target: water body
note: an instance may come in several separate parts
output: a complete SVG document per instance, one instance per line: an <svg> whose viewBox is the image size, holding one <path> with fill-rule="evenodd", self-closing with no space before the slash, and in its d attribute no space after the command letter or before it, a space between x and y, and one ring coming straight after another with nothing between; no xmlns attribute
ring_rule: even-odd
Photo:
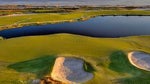
<svg viewBox="0 0 150 84"><path fill-rule="evenodd" d="M139 5L137 6L150 5L150 0L0 0L0 4L27 4L42 5L71 5L69 6L76 5L125 5L129 6L127 5L134 6L132 5L136 6Z"/></svg>
<svg viewBox="0 0 150 84"><path fill-rule="evenodd" d="M40 35L44 35L58 33L67 33L83 35L95 37L122 37L127 36L144 35L150 35L150 17L148 16L103 16L105 17L100 16L99 17L93 18L89 20L85 21L75 22L71 23L67 22L69 23L50 24L37 26L26 26L21 28L9 29L0 31L0 36L2 36L6 38L10 38L23 36Z"/></svg>

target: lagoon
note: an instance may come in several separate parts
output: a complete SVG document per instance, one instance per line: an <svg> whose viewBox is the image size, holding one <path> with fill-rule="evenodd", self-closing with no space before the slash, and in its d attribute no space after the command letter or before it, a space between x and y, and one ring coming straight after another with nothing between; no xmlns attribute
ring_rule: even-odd
<svg viewBox="0 0 150 84"><path fill-rule="evenodd" d="M39 35L43 35L59 33L66 33L82 35L94 37L124 37L129 36L146 35L150 35L150 17L148 16L97 16L99 17L92 18L86 21L70 22L72 23L67 22L63 23L51 24L42 25L36 26L38 25L32 26L26 26L19 28L9 29L0 31L0 36L4 37L5 38L11 38L25 36Z"/></svg>

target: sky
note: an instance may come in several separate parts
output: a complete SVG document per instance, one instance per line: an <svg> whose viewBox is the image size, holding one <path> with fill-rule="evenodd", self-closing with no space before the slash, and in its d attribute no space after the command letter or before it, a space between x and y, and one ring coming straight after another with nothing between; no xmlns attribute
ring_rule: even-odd
<svg viewBox="0 0 150 84"><path fill-rule="evenodd" d="M0 4L4 5L5 4L29 4L40 5L38 4L43 5L71 5L69 6L76 5L119 5L134 6L138 6L136 5L141 6L146 5L150 5L150 0L0 0Z"/></svg>

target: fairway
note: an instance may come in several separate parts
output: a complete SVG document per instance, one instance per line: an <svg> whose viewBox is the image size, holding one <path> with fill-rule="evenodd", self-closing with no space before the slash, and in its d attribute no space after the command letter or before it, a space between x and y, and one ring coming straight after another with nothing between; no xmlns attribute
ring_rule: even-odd
<svg viewBox="0 0 150 84"><path fill-rule="evenodd" d="M150 84L150 0L83 0L0 0L0 84Z"/></svg>
<svg viewBox="0 0 150 84"><path fill-rule="evenodd" d="M0 63L2 66L0 67L2 71L0 71L0 83L7 84L11 84L12 81L17 84L24 84L20 82L31 82L28 80L32 79L36 79L41 78L45 75L51 74L50 73L54 62L54 59L60 55L70 56L74 56L82 59L86 62L89 64L85 66L85 70L90 72L94 74L94 78L91 80L85 83L86 84L112 84L117 82L123 84L148 84L150 83L149 79L150 75L150 72L147 72L139 69L131 65L128 60L126 54L131 51L135 50L144 51L150 53L150 45L149 47L150 40L150 36L138 36L119 38L96 38L84 36L68 34L52 34L54 35L32 36L15 38L0 40L0 52L1 54L0 59Z"/></svg>

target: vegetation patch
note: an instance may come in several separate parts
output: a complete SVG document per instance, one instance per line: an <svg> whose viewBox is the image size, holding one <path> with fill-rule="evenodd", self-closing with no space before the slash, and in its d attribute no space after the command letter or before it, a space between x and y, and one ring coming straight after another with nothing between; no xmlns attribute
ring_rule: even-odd
<svg viewBox="0 0 150 84"><path fill-rule="evenodd" d="M54 64L55 58L57 57L53 56L46 56L39 58L26 61L13 64L9 65L8 67L16 70L17 71L22 72L26 72L33 73L37 74L38 77L42 77L47 74L51 72L49 71L51 71Z"/></svg>
<svg viewBox="0 0 150 84"><path fill-rule="evenodd" d="M140 70L132 65L131 64L128 59L128 58L124 52L122 51L115 51L117 52L113 52L110 56L111 57L109 57L111 62L109 66L110 69L120 73L127 73L134 74L135 72L139 72L137 73L142 72Z"/></svg>
<svg viewBox="0 0 150 84"><path fill-rule="evenodd" d="M109 69L110 69L118 73L123 74L128 74L132 77L127 77L121 78L118 80L116 80L122 84L149 84L150 82L148 79L149 77L150 79L150 73L139 69L135 67L129 62L128 58L124 52L122 51L117 51L113 53L112 53L109 58L110 58L110 62Z"/></svg>
<svg viewBox="0 0 150 84"><path fill-rule="evenodd" d="M85 71L88 72L92 73L92 72L96 71L93 66L89 63L88 62L84 62L84 65L83 66Z"/></svg>

